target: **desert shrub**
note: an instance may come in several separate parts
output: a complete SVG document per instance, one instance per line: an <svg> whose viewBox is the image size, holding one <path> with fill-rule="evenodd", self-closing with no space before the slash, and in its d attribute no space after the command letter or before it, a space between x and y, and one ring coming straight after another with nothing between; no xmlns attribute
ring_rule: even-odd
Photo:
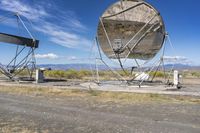
<svg viewBox="0 0 200 133"><path fill-rule="evenodd" d="M121 70L117 72L119 73L119 74L124 77L129 75L130 73L130 71L126 70L125 71Z"/></svg>
<svg viewBox="0 0 200 133"><path fill-rule="evenodd" d="M194 77L200 78L200 72L193 72L190 74Z"/></svg>
<svg viewBox="0 0 200 133"><path fill-rule="evenodd" d="M58 78L73 79L84 79L86 77L92 77L92 74L90 70L82 70L78 71L76 70L70 69L65 71L61 70L57 70L45 71L45 76L47 77ZM116 78L116 74L113 74L113 72L104 70L105 71L99 71L99 76L102 78L104 78L108 80L114 78ZM119 71L121 70L117 71L121 76L129 76L123 71ZM93 71L94 74L96 74L96 71ZM127 73L131 73L129 72L127 71Z"/></svg>
<svg viewBox="0 0 200 133"><path fill-rule="evenodd" d="M60 70L53 70L51 71L45 71L45 76L49 77L58 78L64 78L65 76L65 72Z"/></svg>
<svg viewBox="0 0 200 133"><path fill-rule="evenodd" d="M19 76L28 76L29 74L27 70L28 69L23 69L25 70L18 70L13 73L17 73L16 74L18 73Z"/></svg>
<svg viewBox="0 0 200 133"><path fill-rule="evenodd" d="M81 79L82 78L78 71L71 69L66 71L65 70L65 75L67 79Z"/></svg>
<svg viewBox="0 0 200 133"><path fill-rule="evenodd" d="M157 77L163 78L165 76L164 72L158 71L157 72L153 71L154 72L150 72L150 76L154 76L154 74L156 78Z"/></svg>
<svg viewBox="0 0 200 133"><path fill-rule="evenodd" d="M78 72L80 77L82 77L91 76L91 74L92 76L91 71L87 70L81 70Z"/></svg>
<svg viewBox="0 0 200 133"><path fill-rule="evenodd" d="M103 76L102 77L108 74L108 71L99 71L99 76Z"/></svg>
<svg viewBox="0 0 200 133"><path fill-rule="evenodd" d="M190 74L188 72L184 72L183 74L182 72L182 77L185 78L187 78Z"/></svg>
<svg viewBox="0 0 200 133"><path fill-rule="evenodd" d="M65 70L67 71L61 70L57 70L45 71L45 75L46 77L59 78L74 79L82 79L82 78L87 76L91 76L91 72L87 70L81 70L79 71L71 69L69 70Z"/></svg>
<svg viewBox="0 0 200 133"><path fill-rule="evenodd" d="M56 71L56 76L61 78L65 77L65 72L63 71Z"/></svg>
<svg viewBox="0 0 200 133"><path fill-rule="evenodd" d="M45 71L44 74L46 77L53 77L53 72L51 71Z"/></svg>

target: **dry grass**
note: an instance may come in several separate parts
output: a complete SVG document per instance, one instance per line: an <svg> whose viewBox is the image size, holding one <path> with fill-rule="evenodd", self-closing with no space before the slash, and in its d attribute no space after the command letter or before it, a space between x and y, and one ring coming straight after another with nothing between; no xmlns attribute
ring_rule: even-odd
<svg viewBox="0 0 200 133"><path fill-rule="evenodd" d="M151 94L146 94L130 93L112 92L95 92L96 94L95 95L96 99L97 99L104 102L114 102L123 104L140 103L148 103L152 102L161 103L187 103L196 104L200 104L200 99L196 98L187 97L183 96L171 96L167 95Z"/></svg>
<svg viewBox="0 0 200 133"><path fill-rule="evenodd" d="M13 132L18 133L49 133L49 131L48 130L38 131L39 132L25 128L19 127L12 128L14 127L5 126L7 127L2 127L0 130L1 133L15 133Z"/></svg>
<svg viewBox="0 0 200 133"><path fill-rule="evenodd" d="M106 92L96 91L92 89L91 89L87 91L82 91L77 89L71 90L66 90L54 88L40 87L35 87L5 86L0 86L0 93L6 93L13 94L26 95L53 96L60 97L58 96L65 97L81 97L83 101L84 100L89 100L95 102L111 103L130 104L134 103L141 104L154 102L152 103L174 103L183 104L187 103L192 104L200 104L200 99L196 98L177 96L172 96L153 94L142 94L132 93L112 92ZM18 122L13 122L13 124L9 123L2 123L0 120L0 125L4 125L0 127L0 133L11 133L15 132L26 133L49 133L49 131L48 130L40 131L35 130L35 128L30 129L28 128L22 127L24 126L16 123ZM34 127L34 124L31 126Z"/></svg>
<svg viewBox="0 0 200 133"><path fill-rule="evenodd" d="M0 86L0 92L8 93L13 94L30 95L28 94L32 95L32 94L37 96L38 95L42 95L59 96L81 96L81 91L77 90L64 90L55 88L41 87L34 87L18 86Z"/></svg>
<svg viewBox="0 0 200 133"><path fill-rule="evenodd" d="M10 127L3 127L0 131L3 133L13 133L14 131L14 129ZM25 128L24 128L17 130L21 133L36 133L33 131L29 130Z"/></svg>
<svg viewBox="0 0 200 133"><path fill-rule="evenodd" d="M107 92L97 91L92 89L86 90L72 89L65 89L67 90L55 88L39 87L28 87L4 86L0 86L0 92L5 93L15 94L26 95L45 96L53 96L60 97L58 96L65 97L78 97L85 98L85 100L92 100L100 102L112 102L129 104L134 103L142 103L155 102L159 102L164 103L162 102L179 103L191 103L200 104L200 99L198 98L187 97L181 96L171 96L167 95L151 94L141 94L135 93L115 92Z"/></svg>

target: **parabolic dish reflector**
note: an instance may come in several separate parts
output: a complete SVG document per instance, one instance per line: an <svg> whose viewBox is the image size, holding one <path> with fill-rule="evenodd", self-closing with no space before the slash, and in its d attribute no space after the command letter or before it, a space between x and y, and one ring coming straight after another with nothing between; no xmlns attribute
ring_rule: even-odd
<svg viewBox="0 0 200 133"><path fill-rule="evenodd" d="M97 32L99 44L103 51L108 57L112 59L123 58L128 58L137 59L148 60L154 57L159 51L162 47L164 42L165 36L165 27L162 18L157 10L149 4L141 0L122 0L115 3L108 8L103 14L100 19Z"/></svg>

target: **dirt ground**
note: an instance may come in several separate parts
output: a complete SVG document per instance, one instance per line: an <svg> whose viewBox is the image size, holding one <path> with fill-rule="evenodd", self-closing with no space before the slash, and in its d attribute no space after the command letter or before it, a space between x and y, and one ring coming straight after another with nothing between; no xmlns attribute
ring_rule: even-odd
<svg viewBox="0 0 200 133"><path fill-rule="evenodd" d="M142 99L139 94L140 101L135 102L124 102L123 97L119 97L117 101L110 99L104 102L98 95L93 92L89 95L67 95L69 96L61 95L42 95L42 93L11 93L4 91L0 91L0 133L66 133L134 133L174 133L200 133L200 105L199 98L197 97L191 101L181 101L179 96L179 100L172 100L168 99L164 100L156 100L146 101L146 96L143 102ZM150 98L158 97L157 95L150 95ZM81 92L76 91L80 94Z"/></svg>

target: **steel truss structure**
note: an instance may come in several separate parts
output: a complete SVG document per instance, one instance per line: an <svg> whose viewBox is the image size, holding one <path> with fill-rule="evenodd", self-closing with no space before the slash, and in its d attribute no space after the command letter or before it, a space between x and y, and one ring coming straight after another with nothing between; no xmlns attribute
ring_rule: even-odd
<svg viewBox="0 0 200 133"><path fill-rule="evenodd" d="M112 73L120 83L120 84L133 85L137 85L140 87L143 85L160 84L164 85L168 85L172 83L170 80L174 70L175 64L173 64L169 70L166 70L165 65L165 54L167 41L168 42L170 47L174 52L174 48L172 43L168 34L166 32L165 44L164 42L163 47L160 51L160 56L154 61L153 62L151 66L147 67L144 66L150 62L149 60L141 64L135 59L132 59L134 63L138 65L136 66L131 67L131 70L125 71L128 69L124 68L120 68L128 75L128 78L123 77L118 71L119 70L114 69L107 63L103 57L103 55L102 51L98 42L98 38L96 37L93 45L90 52L91 54L89 55L93 57L92 52L97 51L97 53L95 53L95 71L91 68L92 75L95 83L99 84L103 83L100 79L99 71L100 67L99 69L100 64L101 64L105 65L110 72L112 72ZM164 75L164 82L162 81L155 81L156 76L159 71L162 71ZM148 77L148 78L146 81L144 76L143 78L145 79L140 80L134 80L138 78L137 77L141 76L141 74L145 73L148 75L149 75L153 72L153 75ZM139 74L137 75L133 75L133 72L138 72ZM90 59L94 59L91 57L90 57Z"/></svg>
<svg viewBox="0 0 200 133"><path fill-rule="evenodd" d="M116 77L119 81L124 82L128 84L136 83L139 87L145 83L153 83L157 73L161 69L164 74L164 83L167 84L169 83L170 75L174 69L171 68L170 72L166 74L164 59L166 47L166 41L170 41L170 45L173 49L169 36L165 31L164 23L161 16L159 12L146 2L142 1L121 0L121 1L112 5L103 15L99 20L98 33L97 37L95 38L95 42L93 47L95 46L97 47L98 55L95 62L96 66L96 74L93 73L97 83L100 83L99 74L98 62L103 63ZM118 72L110 67L105 61L102 56L102 52L102 51L106 54L108 58L112 59L116 59L120 65L121 69L127 74L129 75L129 79L124 77ZM131 25L131 19L133 24L136 18L130 16L130 12L128 15L124 13L137 8L138 12L142 11L150 13L150 17L149 17L139 16L140 21L136 23L140 23L140 27L136 25L137 33ZM128 59L132 59L137 66L132 66L130 71L126 71L124 65ZM121 36L120 38L125 38L126 43L122 45L117 46L120 42L116 44L112 44L114 43L113 39L118 40L114 37L118 37ZM127 38L126 35L121 34L117 33L111 33L117 31L121 33L121 30L127 30L129 32L135 32L131 37ZM159 52L160 54L159 58L155 60L152 66L146 67L144 66L157 57ZM150 48L146 50L144 44L148 44L148 40L152 43L153 38L155 43L157 44L146 46ZM135 3L131 6L127 5L126 9L124 9L123 1L124 2L131 2L127 4ZM138 60L144 60L146 63L140 64ZM117 25L122 25L120 30L116 29ZM133 75L134 70L138 72L138 75ZM148 76L153 72L153 76ZM145 38L147 41L142 42ZM147 35L150 38L146 39ZM139 80L138 77L143 77ZM144 53L140 52L141 49ZM109 14L113 12L115 14ZM108 26L114 26L111 28ZM114 48L115 45L118 48ZM151 48L153 46L156 48ZM92 48L91 52L94 50ZM113 18L109 20L109 18ZM133 52L136 51L136 53Z"/></svg>
<svg viewBox="0 0 200 133"><path fill-rule="evenodd" d="M28 34L31 37L29 38L24 37L8 34L4 33L0 33L0 42L5 43L15 44L16 45L16 49L14 57L10 60L8 64L4 64L0 63L0 72L4 75L9 79L14 81L16 80L20 80L19 75L22 72L26 71L28 75L29 76L25 78L28 80L33 80L33 74L36 68L35 49L38 48L39 42L39 41L35 39L29 30L19 13L9 13L3 17L0 18L0 23L5 22L5 21L10 18L8 16L15 16L18 24L18 29L20 24L22 26Z"/></svg>

